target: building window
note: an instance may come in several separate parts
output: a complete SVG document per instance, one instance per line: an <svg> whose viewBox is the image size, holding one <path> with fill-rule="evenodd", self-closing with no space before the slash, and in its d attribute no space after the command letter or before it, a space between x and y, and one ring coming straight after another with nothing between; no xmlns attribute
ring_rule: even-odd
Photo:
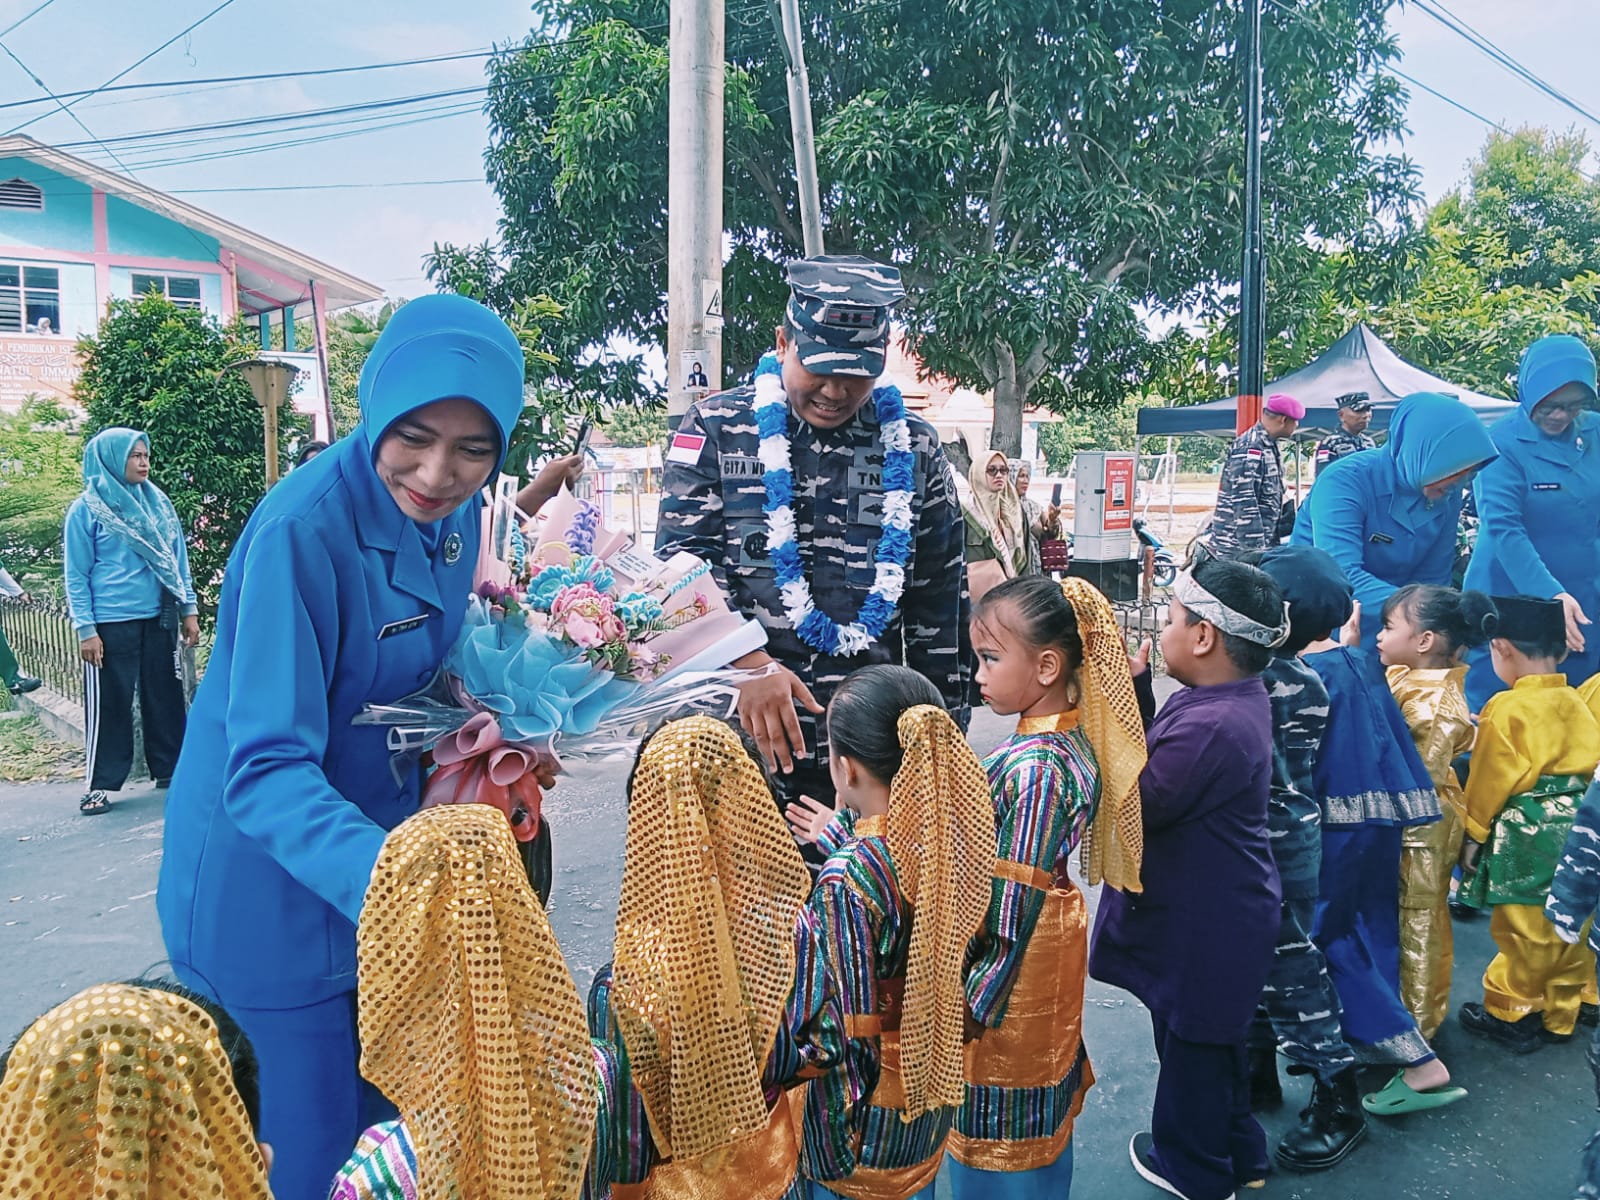
<svg viewBox="0 0 1600 1200"><path fill-rule="evenodd" d="M196 277L169 276L135 273L132 277L132 293L135 298L142 297L153 291L166 297L177 307L196 309L201 308L200 280Z"/></svg>
<svg viewBox="0 0 1600 1200"><path fill-rule="evenodd" d="M28 211L43 211L44 207L43 189L18 177L0 184L0 209Z"/></svg>
<svg viewBox="0 0 1600 1200"><path fill-rule="evenodd" d="M24 333L59 334L61 329L59 272L57 268L8 263L0 263L0 333Z"/></svg>

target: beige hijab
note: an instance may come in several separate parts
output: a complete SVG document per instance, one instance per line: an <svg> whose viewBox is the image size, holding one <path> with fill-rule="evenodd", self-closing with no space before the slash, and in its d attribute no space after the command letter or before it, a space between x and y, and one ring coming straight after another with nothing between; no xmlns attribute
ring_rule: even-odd
<svg viewBox="0 0 1600 1200"><path fill-rule="evenodd" d="M985 532L991 536L1002 559L1014 575L1026 567L1026 553L1021 502L1010 474L1008 458L1001 452L994 450L975 458L970 468L968 477L972 495L970 509ZM987 479L987 468L997 460L1007 468L1005 487L999 491L992 490Z"/></svg>

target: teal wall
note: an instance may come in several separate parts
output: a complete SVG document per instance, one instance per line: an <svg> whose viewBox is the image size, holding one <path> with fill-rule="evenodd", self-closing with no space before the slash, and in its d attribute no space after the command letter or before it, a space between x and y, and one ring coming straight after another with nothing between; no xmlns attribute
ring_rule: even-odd
<svg viewBox="0 0 1600 1200"><path fill-rule="evenodd" d="M107 199L109 250L114 255L181 259L216 262L221 249L218 240L153 211L112 196Z"/></svg>
<svg viewBox="0 0 1600 1200"><path fill-rule="evenodd" d="M28 159L17 157L0 157L0 182L20 178L40 187L44 193L44 211L26 212L7 209L0 210L0 244L35 247L40 249L92 253L94 249L92 191L88 184L46 169ZM200 257L192 253L183 257Z"/></svg>
<svg viewBox="0 0 1600 1200"><path fill-rule="evenodd" d="M196 271L177 269L167 272L145 267L136 269L114 266L110 268L110 298L115 299L127 299L132 297L132 277L133 273L146 274L172 274L199 278L202 309L219 320L223 319L222 298L223 279L220 273L207 274Z"/></svg>

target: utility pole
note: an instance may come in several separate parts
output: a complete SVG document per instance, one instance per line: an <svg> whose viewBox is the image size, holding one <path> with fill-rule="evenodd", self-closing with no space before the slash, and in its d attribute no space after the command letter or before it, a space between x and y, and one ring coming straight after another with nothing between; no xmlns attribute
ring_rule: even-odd
<svg viewBox="0 0 1600 1200"><path fill-rule="evenodd" d="M772 0L772 17L787 66L788 98L795 155L799 202L805 256L810 257L824 253L809 83L805 65L803 39L797 0Z"/></svg>
<svg viewBox="0 0 1600 1200"><path fill-rule="evenodd" d="M1244 0L1241 51L1245 97L1245 213L1240 302L1240 355L1236 431L1242 433L1260 419L1264 386L1265 270L1261 207L1261 130L1262 84L1261 28L1262 0Z"/></svg>
<svg viewBox="0 0 1600 1200"><path fill-rule="evenodd" d="M725 27L723 0L671 0L669 34L668 312L669 426L675 428L696 396L722 387L722 246L723 240Z"/></svg>

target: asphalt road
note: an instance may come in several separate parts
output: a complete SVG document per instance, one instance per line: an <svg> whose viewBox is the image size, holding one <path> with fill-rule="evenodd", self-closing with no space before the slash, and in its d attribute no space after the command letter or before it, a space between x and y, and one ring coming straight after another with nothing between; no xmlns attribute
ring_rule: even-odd
<svg viewBox="0 0 1600 1200"><path fill-rule="evenodd" d="M108 815L83 819L76 814L77 784L0 786L0 1037L8 1041L37 1015L90 983L141 975L164 958L153 903L161 846L162 796L141 783L122 794ZM1280 1200L1410 1200L1559 1200L1570 1195L1580 1149L1597 1123L1593 1086L1580 1039L1521 1058L1467 1036L1451 1019L1437 1047L1470 1097L1447 1111L1373 1123L1366 1143L1335 1171L1313 1176L1276 1175L1259 1195ZM547 809L555 835L556 883L549 913L580 988L586 988L596 968L608 958L621 872L626 763L590 765L552 791ZM1090 981L1087 994L1086 1037L1098 1078L1076 1132L1076 1196L1135 1200L1160 1194L1132 1174L1125 1151L1129 1137L1146 1124L1156 1071L1148 1017L1130 996ZM1456 1005L1477 996L1480 970L1493 953L1486 921L1457 925ZM1263 1119L1276 1138L1290 1123L1309 1085L1292 1079L1286 1108ZM974 722L973 743L985 751L1009 732L1007 723L984 712Z"/></svg>

